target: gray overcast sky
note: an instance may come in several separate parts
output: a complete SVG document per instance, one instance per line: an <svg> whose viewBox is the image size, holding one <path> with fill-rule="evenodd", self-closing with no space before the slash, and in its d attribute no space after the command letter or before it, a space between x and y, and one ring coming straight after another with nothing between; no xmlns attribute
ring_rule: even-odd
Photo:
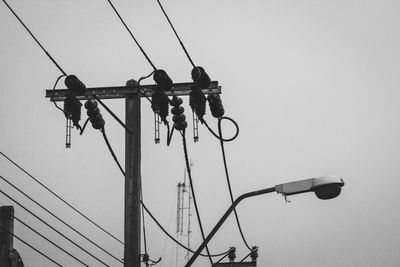
<svg viewBox="0 0 400 267"><path fill-rule="evenodd" d="M400 2L385 0L307 1L163 0L164 5L196 64L204 66L213 80L218 80L222 88L222 99L227 114L240 124L240 135L235 141L225 144L232 185L235 195L289 181L331 174L341 175L346 183L341 195L332 201L319 201L311 194L290 197L291 203L287 204L282 197L274 194L248 200L239 206L238 211L249 243L260 247L259 266L361 266L400 266L399 164L400 142L399 104L400 68ZM50 89L60 73L3 4L0 8L0 89L0 150L11 157L44 183L118 237L123 238L123 179L99 132L89 127L83 135L73 132L71 149L65 149L65 118L44 95L46 89ZM11 5L67 73L77 75L88 87L123 85L129 79L147 75L152 69L119 21L106 1L8 0ZM180 136L176 133L170 147L166 147L165 132L162 127L162 144L155 145L153 138L153 116L149 103L142 100L142 176L145 201L164 226L173 234L175 227L176 184L183 179L184 159ZM155 1L143 0L119 0L115 5L156 66L166 70L175 82L190 82L190 65ZM200 142L193 144L190 121L188 135L190 157L194 163L193 174L200 212L207 233L230 204L225 180L219 143L204 127L200 127ZM122 247L81 219L1 157L0 173L30 195L119 257L123 257ZM149 251L152 258L164 258L158 266L175 266L175 245L166 238L147 217ZM230 219L216 236L210 246L212 252L224 251L231 246L237 246L238 260L247 253L238 233L234 220ZM67 266L77 266L75 261L57 250L16 222L14 232ZM65 229L2 181L1 188L62 230L113 266L119 266L114 261ZM92 265L98 264L57 236L17 206L16 215ZM124 160L124 130L102 109L106 122L106 131L120 161ZM27 266L53 266L50 262L16 240L15 245ZM106 102L120 117L124 119L124 100L115 100ZM193 249L200 244L200 235L193 216ZM227 136L233 133L233 127L224 122L224 130ZM14 205L8 198L0 196L1 205ZM216 129L216 122L207 112L206 119ZM208 266L207 260L201 258L195 266ZM187 108L187 118L192 116Z"/></svg>

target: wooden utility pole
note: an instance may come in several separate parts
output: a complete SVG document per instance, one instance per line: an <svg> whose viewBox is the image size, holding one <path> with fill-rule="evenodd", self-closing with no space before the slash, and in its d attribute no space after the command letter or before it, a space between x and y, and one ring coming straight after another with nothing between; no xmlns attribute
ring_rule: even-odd
<svg viewBox="0 0 400 267"><path fill-rule="evenodd" d="M125 245L124 258L125 266L140 266L140 256L141 252L140 248L141 240L141 216L140 212L141 168L141 104L139 94L135 94L126 96L126 126L133 132L125 131L126 138L125 145L125 230L124 235Z"/></svg>
<svg viewBox="0 0 400 267"><path fill-rule="evenodd" d="M13 249L13 238L14 226L13 222L14 218L14 210L13 206L1 206L0 209L0 266L5 267L10 267L12 262L11 257L11 252Z"/></svg>
<svg viewBox="0 0 400 267"><path fill-rule="evenodd" d="M133 80L129 80L126 86L87 88L84 96L75 96L79 100L84 100L91 99L94 95L101 99L116 99L121 98L125 99L126 110L125 119L125 126L131 131L126 131L125 144L125 212L124 239L125 243L124 254L124 267L140 267L141 241L141 232L140 193L141 174L140 170L141 164L141 124L140 101L141 97L151 97L156 89L156 85L143 85L137 86ZM176 96L189 95L192 89L193 83L177 83L172 86L171 90L165 91L166 96ZM71 94L70 90L65 89L59 90L46 90L46 97L53 101L64 101L67 94ZM204 94L221 94L221 88L215 80L208 88L202 90Z"/></svg>

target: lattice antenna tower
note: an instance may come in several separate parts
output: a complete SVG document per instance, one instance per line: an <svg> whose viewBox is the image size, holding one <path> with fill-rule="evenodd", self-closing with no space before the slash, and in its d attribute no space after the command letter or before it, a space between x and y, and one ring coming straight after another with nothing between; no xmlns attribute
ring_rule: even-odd
<svg viewBox="0 0 400 267"><path fill-rule="evenodd" d="M189 180L187 178L187 172L185 169L184 173L184 177L183 182L179 182L177 186L177 208L176 231L177 239L181 242L186 239L188 249L191 248L191 215L192 217L191 208L192 196L190 188ZM179 249L177 246L176 255L176 260L177 266L179 261ZM187 261L190 257L190 252L188 251L184 256L184 260ZM193 164L190 160L190 169L192 169Z"/></svg>

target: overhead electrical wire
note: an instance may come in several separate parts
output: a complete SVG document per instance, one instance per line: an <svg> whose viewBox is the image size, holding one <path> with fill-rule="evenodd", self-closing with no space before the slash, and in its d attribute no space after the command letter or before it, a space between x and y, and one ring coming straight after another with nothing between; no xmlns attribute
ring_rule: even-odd
<svg viewBox="0 0 400 267"><path fill-rule="evenodd" d="M117 10L110 0L107 0L110 5L122 23L125 27L126 29L129 33L132 38L141 51L142 53L145 57L154 70L158 70L157 69L148 56L142 47L134 36L133 34L125 22L122 18Z"/></svg>
<svg viewBox="0 0 400 267"><path fill-rule="evenodd" d="M110 108L106 105L104 103L97 95L93 95L93 98L97 100L106 110L123 128L127 131L132 134L133 132L132 130L128 128L114 112L112 112Z"/></svg>
<svg viewBox="0 0 400 267"><path fill-rule="evenodd" d="M157 2L166 18L171 27L175 34L175 35L179 41L179 42L187 57L191 64L194 68L196 67L188 52L186 48L174 27L169 17L165 11L160 1L161 0L157 0Z"/></svg>
<svg viewBox="0 0 400 267"><path fill-rule="evenodd" d="M42 205L25 193L17 187L7 179L0 175L0 178L16 190L27 198L45 211L64 225L83 238L113 258L121 263L124 263L120 259L109 252L90 239L75 228L71 226L71 225L67 223L52 212L50 211Z"/></svg>
<svg viewBox="0 0 400 267"><path fill-rule="evenodd" d="M217 264L219 263L228 256L230 251L231 251L232 248L230 248L226 254L215 263Z"/></svg>
<svg viewBox="0 0 400 267"><path fill-rule="evenodd" d="M154 74L155 72L155 70L153 70L150 74L140 77L137 82L137 86L140 86L141 81L148 78ZM145 94L146 93L139 90L139 94L145 97L150 103L151 104L152 104L152 100Z"/></svg>
<svg viewBox="0 0 400 267"><path fill-rule="evenodd" d="M104 127L101 129L100 129L107 146L110 152L111 153L114 160L118 166L118 167L125 178L125 174L124 170L118 160L111 146L111 144L110 144L106 134L105 131Z"/></svg>
<svg viewBox="0 0 400 267"><path fill-rule="evenodd" d="M185 131L184 129L181 133L182 135L183 147L186 165L186 167L190 183L190 187L192 192L192 196L195 209L198 221L201 234L203 241L205 240L205 236L198 207L195 194L193 182L191 175L189 159L188 154L186 142ZM207 245L206 249L208 257L211 263L213 266L213 262Z"/></svg>
<svg viewBox="0 0 400 267"><path fill-rule="evenodd" d="M106 230L100 226L95 222L89 218L73 206L57 194L52 190L50 189L28 172L18 164L1 151L0 150L0 154L15 166L31 178L31 179L37 183L62 202L74 211L84 218L93 225L109 236L123 245L124 245L124 243L116 237Z"/></svg>
<svg viewBox="0 0 400 267"><path fill-rule="evenodd" d="M73 255L69 252L64 249L49 239L45 236L43 235L33 228L26 223L19 219L18 217L14 216L15 221L16 220L23 225L29 229L33 232L41 237L54 246L74 259L83 265L89 267L89 265L88 265Z"/></svg>
<svg viewBox="0 0 400 267"><path fill-rule="evenodd" d="M35 214L23 205L21 204L2 190L0 188L0 193L1 193L5 196L11 200L27 212L44 224L58 234L67 240L81 250L95 259L99 262L106 266L110 266L104 262L94 255L72 240L63 234L48 223Z"/></svg>
<svg viewBox="0 0 400 267"><path fill-rule="evenodd" d="M236 121L229 117L222 117L218 119L218 135L211 129L205 120L204 119L204 123L210 132L220 141L220 145L222 153L224 168L227 183L230 197L231 201L232 204L234 201L231 184L227 165L225 150L224 146L224 142L228 142L232 141L237 138L237 137L239 133L239 127ZM236 132L234 136L228 139L223 138L222 132L222 128L221 124L224 119L229 121L233 123L236 129ZM245 245L248 249L248 250L252 251L251 247L249 246L242 229L239 218L235 207L234 210L235 217L241 237Z"/></svg>
<svg viewBox="0 0 400 267"><path fill-rule="evenodd" d="M239 261L240 262L244 262L244 260L246 260L250 255L251 257L252 253L255 253L253 252L257 250L254 250L259 248L255 247L246 255L246 256Z"/></svg>
<svg viewBox="0 0 400 267"><path fill-rule="evenodd" d="M31 245L13 233L12 233L6 228L0 225L1 228L17 239L21 242L37 252L38 253L52 262L58 266L62 267L63 266L50 257L36 248L32 245Z"/></svg>
<svg viewBox="0 0 400 267"><path fill-rule="evenodd" d="M239 133L239 127L236 121L229 117L222 117L218 119L218 135L210 128L208 124L204 121L204 123L210 132L218 139L219 139L223 158L224 168L226 178L230 197L232 204L234 201L229 174L227 164L225 150L224 146L224 142L228 142L232 141L237 138L237 137ZM234 136L231 138L227 139L223 138L221 124L224 119L228 120L232 122L236 128L236 132ZM235 217L241 237L246 247L251 251L252 251L251 247L248 244L243 232L240 222L239 217L235 207L234 211Z"/></svg>
<svg viewBox="0 0 400 267"><path fill-rule="evenodd" d="M157 220L147 208L144 203L143 201L143 197L142 188L140 188L140 200L142 212L143 230L143 240L144 242L145 254L147 254L147 248L146 233L144 223L144 211L143 213L144 209L148 214L162 231L169 237L179 245L185 249L193 253L195 252L186 247L170 235ZM117 158L115 156L115 161L120 168L120 170L124 177L125 177L125 173L120 164ZM220 254L216 254L218 255L211 255L214 256L220 256ZM112 150L111 146L109 146L110 150L111 152ZM201 254L201 256L206 256L208 255ZM108 145L110 144L107 142Z"/></svg>
<svg viewBox="0 0 400 267"><path fill-rule="evenodd" d="M145 263L146 267L154 265L161 261L161 257L156 261L151 260L149 257L147 250L147 246L146 227L144 213L143 198L142 185L142 181L140 181L140 197L141 209L142 225L143 239L144 249L143 262Z"/></svg>
<svg viewBox="0 0 400 267"><path fill-rule="evenodd" d="M66 73L59 65L55 60L42 45L29 29L19 17L14 11L8 3L4 0L3 1L5 4L13 14L19 21L22 25L28 32L31 36L41 48L50 59L56 66L64 75L68 75Z"/></svg>
<svg viewBox="0 0 400 267"><path fill-rule="evenodd" d="M153 220L160 229L171 239L180 246L190 252L195 253L195 251L194 251L189 248L185 246L168 233L165 229L154 216L149 210L146 206L143 201L142 188L141 191L141 198L140 202L142 206L142 215L143 213L143 208L147 213ZM218 257L226 254L228 252L221 252L223 253L215 254L210 254L204 255L206 254L200 254L201 256L208 257ZM125 177L125 173L121 167L121 172ZM116 162L120 167L120 165L117 159L116 158ZM147 245L145 242L145 250L147 250ZM142 219L144 222L144 217Z"/></svg>
<svg viewBox="0 0 400 267"><path fill-rule="evenodd" d="M231 201L232 205L234 202L234 198L233 196L231 184L228 170L226 157L224 145L225 140L223 139L222 132L221 122L223 117L219 119L218 120L218 130L220 143L223 159L225 174L230 196ZM238 227L241 237L246 247L251 251L252 251L251 247L249 246L247 241L244 235L237 212L236 208L234 208L234 213ZM236 122L229 118L232 122L234 122L237 129L239 129ZM237 130L237 134L235 135L235 139L236 137L239 131L240 130Z"/></svg>
<svg viewBox="0 0 400 267"><path fill-rule="evenodd" d="M141 202L142 205L145 210L150 217L162 231L163 233L178 245L184 249L192 253L194 253L196 252L192 250L184 245L176 239L170 234L168 232L154 216L143 202ZM213 257L219 257L229 252L229 249L227 252L223 252L218 254L211 254L210 256ZM205 254L199 254L199 255L204 257L208 257L209 255Z"/></svg>
<svg viewBox="0 0 400 267"><path fill-rule="evenodd" d="M146 229L145 224L144 209L142 204L141 207L142 213L141 215L142 219L142 223L143 241L145 254L147 255L147 246ZM142 181L141 180L140 185L140 202L143 203L142 183Z"/></svg>

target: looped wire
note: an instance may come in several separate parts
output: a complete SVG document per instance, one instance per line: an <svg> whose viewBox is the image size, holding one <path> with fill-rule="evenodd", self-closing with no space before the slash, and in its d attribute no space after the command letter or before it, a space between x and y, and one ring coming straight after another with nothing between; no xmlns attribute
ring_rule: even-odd
<svg viewBox="0 0 400 267"><path fill-rule="evenodd" d="M220 133L220 135L216 134L209 126L205 120L202 121L213 135L215 137L221 141L225 142L229 142L235 140L239 134L239 127L236 121L233 119L229 117L222 117L218 119L218 129ZM236 132L234 136L230 138L227 139L223 138L222 134L222 130L221 123L223 119L231 121L234 125L236 129Z"/></svg>

